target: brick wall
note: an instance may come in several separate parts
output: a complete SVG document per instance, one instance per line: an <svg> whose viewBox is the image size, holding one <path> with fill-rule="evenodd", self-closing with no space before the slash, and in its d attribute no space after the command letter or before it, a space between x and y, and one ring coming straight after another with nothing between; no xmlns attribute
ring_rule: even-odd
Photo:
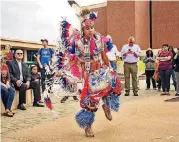
<svg viewBox="0 0 179 142"><path fill-rule="evenodd" d="M119 50L121 50L122 46L127 43L128 37L132 35L135 36L135 2L123 1L108 1L107 4L107 33L111 35L113 39L114 44L115 43Z"/></svg>
<svg viewBox="0 0 179 142"><path fill-rule="evenodd" d="M163 43L167 43L174 46L175 47L179 47L179 1L167 2L166 1L160 2L152 1L152 15L153 21L152 19L153 30L152 28L153 34L153 47L156 48L160 48Z"/></svg>

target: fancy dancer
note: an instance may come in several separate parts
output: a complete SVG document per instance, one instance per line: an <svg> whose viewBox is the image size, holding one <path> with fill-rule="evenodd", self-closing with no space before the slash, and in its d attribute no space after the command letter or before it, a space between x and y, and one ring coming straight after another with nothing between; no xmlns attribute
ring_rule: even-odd
<svg viewBox="0 0 179 142"><path fill-rule="evenodd" d="M81 73L81 75L83 82L83 88L81 92L80 102L81 110L77 113L75 117L76 121L80 127L84 129L87 137L95 137L92 130L92 126L95 117L95 113L98 109L100 99L102 99L104 104L102 105L106 118L111 121L112 119L111 110L118 111L120 103L119 102L119 97L121 93L122 88L121 87L121 83L119 77L116 72L109 68L110 64L106 54L108 51L106 45L110 40L96 32L94 26L94 22L97 17L97 13L91 12L87 9L83 9L80 14L81 22L81 33L76 31L77 30L72 30L72 36L70 33L71 26L66 20L62 21L62 44L65 46L66 54L68 51L70 62L76 61L76 65ZM74 76L76 76L79 74L78 70L77 72L71 71Z"/></svg>

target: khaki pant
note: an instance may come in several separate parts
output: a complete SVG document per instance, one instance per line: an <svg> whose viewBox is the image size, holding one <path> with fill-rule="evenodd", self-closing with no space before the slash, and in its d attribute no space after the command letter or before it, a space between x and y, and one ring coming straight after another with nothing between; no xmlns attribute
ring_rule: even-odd
<svg viewBox="0 0 179 142"><path fill-rule="evenodd" d="M130 73L132 76L132 84L133 92L138 92L137 79L137 75L138 69L137 62L136 64L132 64L124 63L124 70L125 84L125 88L126 92L129 92L130 90Z"/></svg>

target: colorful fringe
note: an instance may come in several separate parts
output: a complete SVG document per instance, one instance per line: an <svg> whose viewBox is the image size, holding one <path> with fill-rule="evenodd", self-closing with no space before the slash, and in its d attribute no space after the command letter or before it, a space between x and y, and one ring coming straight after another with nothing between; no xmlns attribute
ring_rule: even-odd
<svg viewBox="0 0 179 142"><path fill-rule="evenodd" d="M48 96L44 98L44 102L46 105L46 107L50 109L51 111L53 107L52 106L51 100Z"/></svg>
<svg viewBox="0 0 179 142"><path fill-rule="evenodd" d="M119 98L120 100L119 96L113 93L111 93L110 96L106 97L103 97L103 102L112 110L118 112L120 105L120 104L119 100L120 102Z"/></svg>
<svg viewBox="0 0 179 142"><path fill-rule="evenodd" d="M75 117L76 121L80 127L84 129L89 127L93 124L95 115L95 113L90 111L85 111L87 110L83 109L81 110L77 113Z"/></svg>

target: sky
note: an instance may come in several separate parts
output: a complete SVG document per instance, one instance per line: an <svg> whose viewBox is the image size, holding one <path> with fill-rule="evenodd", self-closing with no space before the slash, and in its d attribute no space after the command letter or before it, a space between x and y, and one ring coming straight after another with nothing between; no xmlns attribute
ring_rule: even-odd
<svg viewBox="0 0 179 142"><path fill-rule="evenodd" d="M61 21L62 17L66 17L69 22L71 23L74 28L79 28L80 23L76 15L76 14L75 10L71 8L67 1L68 0L12 0L1 0L1 37L5 38L16 39L31 41L40 42L40 39L44 38L48 39L50 44L55 44L59 33L59 22ZM76 2L81 6L85 6L104 2L107 0L76 0Z"/></svg>

